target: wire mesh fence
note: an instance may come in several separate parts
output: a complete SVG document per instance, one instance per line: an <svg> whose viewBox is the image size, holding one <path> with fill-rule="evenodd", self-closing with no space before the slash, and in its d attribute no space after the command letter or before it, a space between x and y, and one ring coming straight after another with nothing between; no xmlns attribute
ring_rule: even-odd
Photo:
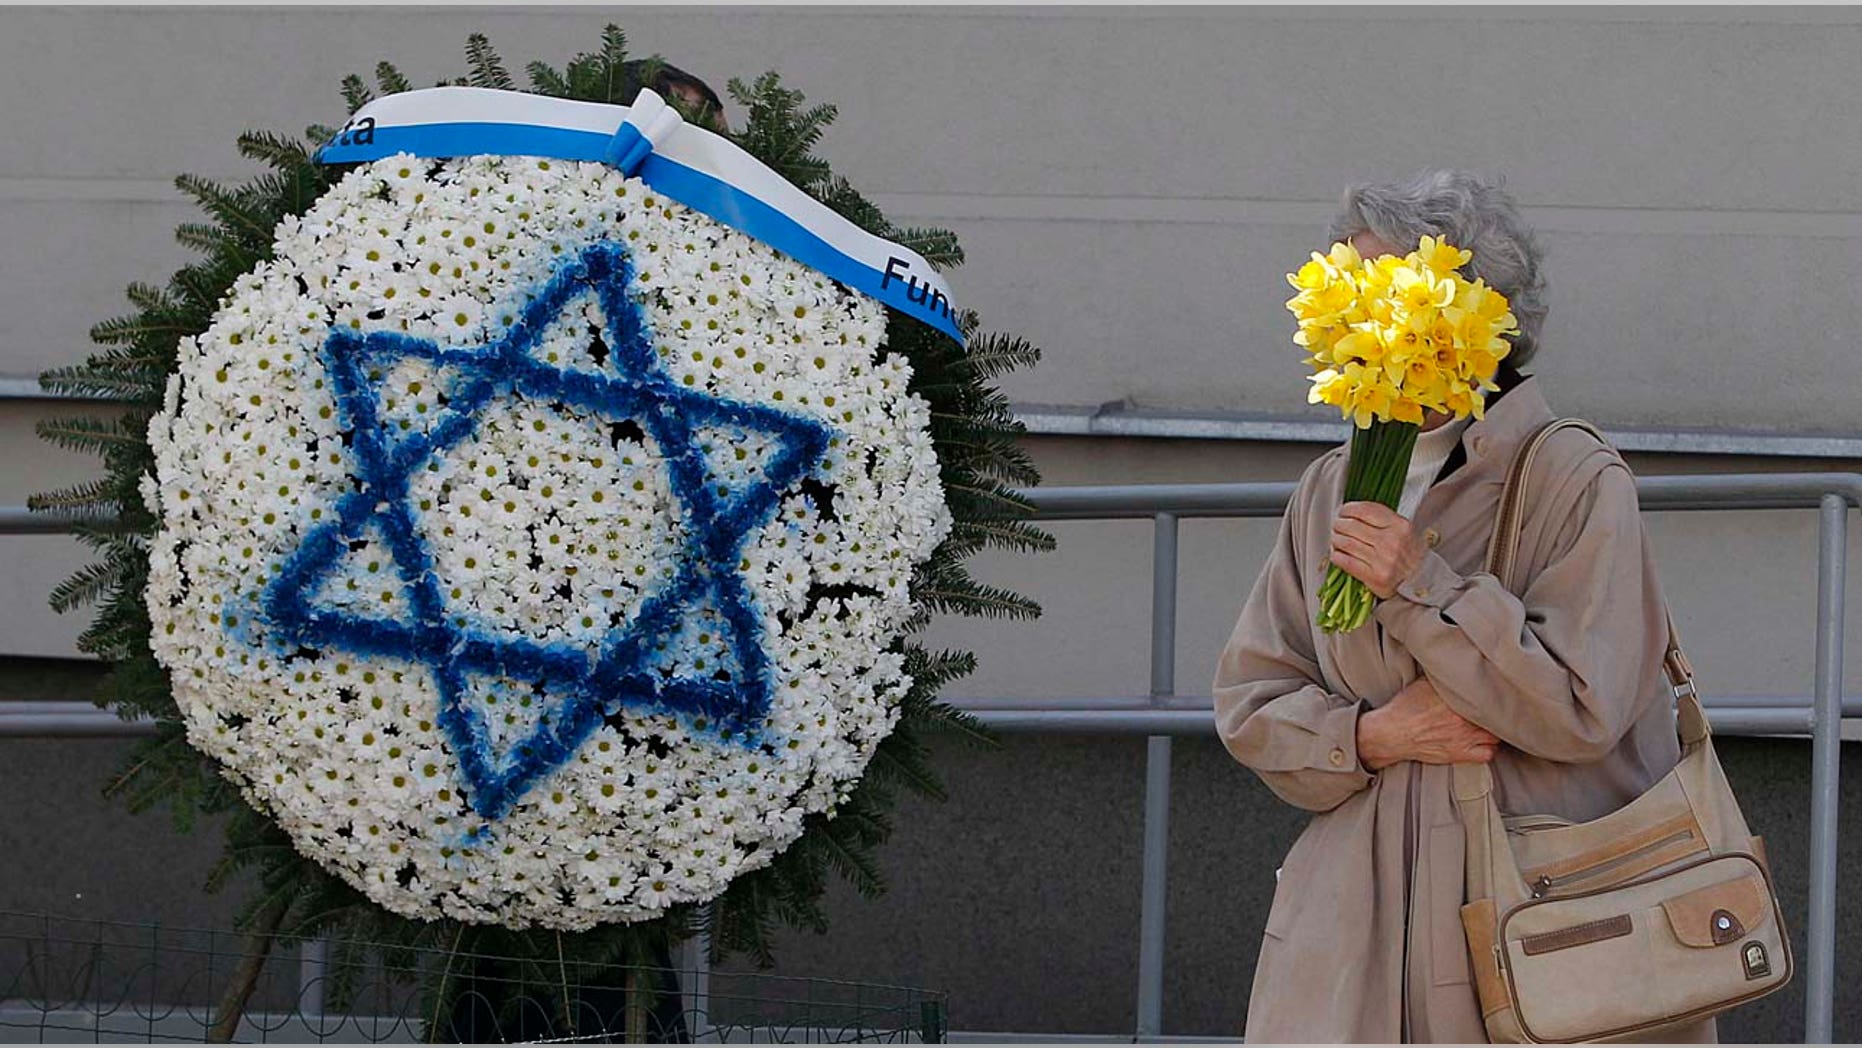
<svg viewBox="0 0 1862 1048"><path fill-rule="evenodd" d="M672 966L608 965L350 943L328 950L323 942L277 942L263 953L251 935L0 911L0 1043L145 1043L227 1041L239 1043L651 1043L942 1042L947 1032L945 994L902 986Z"/></svg>

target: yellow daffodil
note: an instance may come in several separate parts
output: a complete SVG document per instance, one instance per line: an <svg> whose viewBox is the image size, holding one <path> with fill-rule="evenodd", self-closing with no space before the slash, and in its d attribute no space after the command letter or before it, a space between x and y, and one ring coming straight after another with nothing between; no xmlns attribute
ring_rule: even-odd
<svg viewBox="0 0 1862 1048"><path fill-rule="evenodd" d="M1484 399L1464 382L1458 380L1448 384L1444 399L1446 410L1458 416L1471 415L1477 419L1484 417Z"/></svg>
<svg viewBox="0 0 1862 1048"><path fill-rule="evenodd" d="M1414 252L1365 258L1347 242L1334 243L1326 253L1311 252L1310 259L1286 279L1296 293L1286 304L1299 323L1293 341L1308 352L1304 363L1313 370L1309 402L1330 404L1362 429L1377 420L1419 421L1422 411L1437 411L1460 417L1482 414L1485 393L1498 389L1493 378L1519 327L1505 297L1478 279L1469 281L1457 271L1473 259L1471 253L1436 237L1423 237Z"/></svg>
<svg viewBox="0 0 1862 1048"><path fill-rule="evenodd" d="M1305 263L1296 274L1287 274L1287 282L1296 290L1318 290L1339 278L1339 271L1326 264L1326 257L1313 250L1313 261Z"/></svg>
<svg viewBox="0 0 1862 1048"><path fill-rule="evenodd" d="M1401 379L1404 390L1423 395L1433 391L1439 377L1433 353L1413 355L1405 366Z"/></svg>
<svg viewBox="0 0 1862 1048"><path fill-rule="evenodd" d="M1374 364L1382 361L1386 350L1386 343L1374 327L1352 331L1337 340L1332 346L1331 354L1335 362L1342 365L1355 361Z"/></svg>
<svg viewBox="0 0 1862 1048"><path fill-rule="evenodd" d="M1425 235L1420 240L1416 255L1423 266L1439 274L1446 275L1458 269L1472 259L1472 252L1451 246L1444 240Z"/></svg>
<svg viewBox="0 0 1862 1048"><path fill-rule="evenodd" d="M1362 256L1348 240L1336 242L1332 245L1326 258L1333 267L1339 271L1348 273L1357 270L1362 264Z"/></svg>
<svg viewBox="0 0 1862 1048"><path fill-rule="evenodd" d="M1322 403L1338 406L1344 403L1349 392L1350 384L1339 371L1327 369L1317 373L1311 377L1312 384L1308 392L1308 402L1313 404Z"/></svg>
<svg viewBox="0 0 1862 1048"><path fill-rule="evenodd" d="M1407 395L1401 395L1392 399L1388 417L1396 421L1420 425L1424 419L1424 409L1419 399Z"/></svg>
<svg viewBox="0 0 1862 1048"><path fill-rule="evenodd" d="M1410 311L1417 311L1446 306L1454 300L1456 288L1453 276L1438 278L1423 267L1404 266L1395 270L1392 276L1391 289L1401 307Z"/></svg>

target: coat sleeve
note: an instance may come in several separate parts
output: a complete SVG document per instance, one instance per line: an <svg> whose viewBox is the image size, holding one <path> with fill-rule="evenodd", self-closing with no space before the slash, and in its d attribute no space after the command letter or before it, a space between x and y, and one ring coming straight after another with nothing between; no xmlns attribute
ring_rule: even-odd
<svg viewBox="0 0 1862 1048"><path fill-rule="evenodd" d="M1276 543L1257 579L1221 656L1212 686L1217 730L1228 751L1241 763L1255 771L1274 793L1295 806L1312 811L1329 811L1374 781L1357 757L1356 726L1360 704L1325 689L1313 645L1303 578L1307 576L1296 555L1295 536L1302 533L1298 522L1313 472L1309 470L1281 521Z"/></svg>
<svg viewBox="0 0 1862 1048"><path fill-rule="evenodd" d="M1550 559L1517 597L1486 572L1462 576L1434 551L1426 553L1422 564L1373 615L1408 650L1447 706L1524 752L1560 763L1587 763L1605 758L1641 714L1646 677L1666 649L1666 619L1641 520L1633 476L1613 457L1601 468L1567 476L1562 490L1551 492L1545 510L1563 523L1553 530Z"/></svg>

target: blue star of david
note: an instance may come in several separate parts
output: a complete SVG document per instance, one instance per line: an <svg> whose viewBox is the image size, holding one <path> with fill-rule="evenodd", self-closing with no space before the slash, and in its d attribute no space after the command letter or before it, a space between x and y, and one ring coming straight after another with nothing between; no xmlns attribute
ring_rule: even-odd
<svg viewBox="0 0 1862 1048"><path fill-rule="evenodd" d="M820 422L761 405L717 397L676 384L661 367L639 307L629 296L633 267L622 245L601 241L560 266L501 339L479 347L453 349L398 333L335 330L325 339L324 354L341 420L350 431L353 488L283 561L263 598L264 611L284 645L392 657L427 665L437 683L441 704L436 719L458 757L471 807L489 819L499 818L540 778L567 762L607 716L624 708L682 715L689 723L742 743L751 742L767 714L772 692L769 662L747 584L737 569L746 539L774 515L781 492L817 467L832 433ZM667 466L671 491L685 525L685 541L673 575L648 596L631 619L604 636L597 651L493 634L447 614L432 559L421 537L409 488L413 472L476 431L478 411L500 397L570 405L614 422L632 421L655 440ZM378 528L410 597L399 617L373 617L318 601L316 596L356 539ZM370 372L411 356L447 366L459 377L436 421L423 434L390 434ZM548 325L591 289L602 307L613 373L564 369L531 354ZM655 664L688 615L708 600L726 622L723 640L743 673L732 681L674 675ZM467 695L467 678L473 675L509 678L542 686L548 704L532 730L502 753L495 752L485 713ZM728 491L707 477L708 463L693 434L703 425L770 434L776 447L759 480Z"/></svg>

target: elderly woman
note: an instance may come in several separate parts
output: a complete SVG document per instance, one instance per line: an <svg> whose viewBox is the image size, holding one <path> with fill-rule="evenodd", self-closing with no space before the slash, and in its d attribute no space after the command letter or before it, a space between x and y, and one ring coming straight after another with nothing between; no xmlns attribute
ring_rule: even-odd
<svg viewBox="0 0 1862 1048"><path fill-rule="evenodd" d="M1428 233L1473 252L1465 272L1508 295L1520 329L1481 420L1425 419L1398 508L1341 500L1347 453L1334 448L1306 469L1214 675L1215 714L1225 747L1286 802L1316 813L1283 862L1269 913L1247 1014L1248 1041L1486 1041L1458 911L1463 900L1464 834L1451 797L1451 764L1491 761L1501 810L1591 820L1630 802L1677 763L1678 748L1662 661L1666 639L1663 605L1630 473L1617 456L1581 430L1564 429L1549 440L1530 474L1515 594L1482 569L1497 500L1515 453L1538 426L1554 418L1537 380L1520 372L1534 357L1545 312L1539 250L1500 186L1461 171L1432 171L1405 182L1350 189L1328 240L1349 239L1365 257L1407 253ZM1358 578L1380 599L1371 620L1355 631L1325 635L1315 624L1318 591L1329 561ZM1710 1019L1690 1032L1711 1040Z"/></svg>

